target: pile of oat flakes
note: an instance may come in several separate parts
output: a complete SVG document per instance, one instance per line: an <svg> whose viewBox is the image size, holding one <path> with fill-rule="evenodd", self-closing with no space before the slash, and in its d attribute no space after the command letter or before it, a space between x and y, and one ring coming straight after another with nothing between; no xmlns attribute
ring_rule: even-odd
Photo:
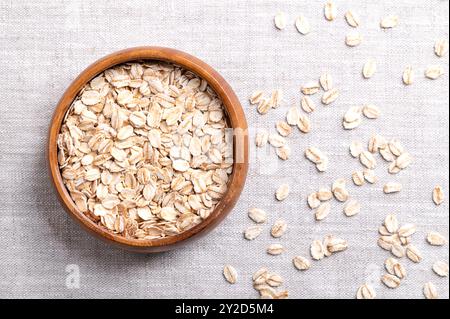
<svg viewBox="0 0 450 319"><path fill-rule="evenodd" d="M209 216L226 191L228 179L232 171L233 156L232 151L232 137L229 133L222 102L205 80L180 67L162 62L144 61L120 65L107 70L90 81L81 91L66 114L58 139L58 159L64 183L79 210L95 222L113 232L127 238L146 239L160 238L178 234L196 225Z"/></svg>
<svg viewBox="0 0 450 319"><path fill-rule="evenodd" d="M316 106L310 96L323 91L320 101L325 107L336 101L339 96L339 90L334 86L332 76L325 72L318 79L306 83L300 87L301 94L300 107L294 106L288 109L285 120L276 121L275 127L278 134L271 134L265 129L260 129L255 135L255 145L260 148L269 144L274 147L280 160L288 160L291 153L287 138L291 135L296 126L303 135L311 131L312 125L308 114L314 112ZM379 134L374 134L365 145L360 141L353 141L349 147L349 154L360 161L363 169L352 172L349 178L356 186L362 186L366 183L374 184L378 181L375 171L378 164L376 153L387 165L387 171L393 176L408 167L413 162L413 157L394 136L389 139ZM390 213L378 230L379 234L378 245L383 249L390 251L393 256L385 260L386 273L379 279L383 284L392 289L397 288L406 277L406 269L399 259L405 256L415 263L420 263L424 257L417 247L413 244L412 236L416 231L416 225L409 223L400 226L396 216ZM330 214L332 198L344 203L343 214L350 217L359 214L362 208L360 203L350 195L346 187L346 178L340 178L312 193L307 196L307 203L314 212L314 220L321 221ZM276 299L288 297L288 291L278 289L284 283L280 275L271 273L265 267L255 272L253 279L254 287L262 298ZM324 238L314 240L311 244L309 252L313 260L317 261L348 248L347 240L328 235ZM363 123L363 118L374 120L380 116L381 112L377 106L370 104L360 106L353 106L345 114L342 120L343 129L348 130L354 129ZM264 91L258 90L251 94L249 101L261 115L267 114L273 108L279 107L282 100L282 91L277 89L267 96ZM263 231L263 225L267 219L267 214L262 208L249 208L248 215L257 225L248 227L244 232L244 239L255 240ZM363 36L357 31L362 21L356 12L349 10L343 16L352 30L345 38L346 45L352 47L362 44ZM319 172L327 171L330 160L326 153L312 145L305 150L305 157L314 164ZM370 283L363 283L360 287L355 287L357 299L376 299L376 291ZM369 79L376 73L377 64L375 59L369 58L362 68L363 79ZM324 15L327 21L334 21L339 14L334 1L327 1L324 7ZM312 31L307 17L299 15L294 24L298 32L305 35ZM432 80L438 79L444 72L444 67L437 65L425 67L424 76ZM390 29L399 25L399 16L389 15L380 19L380 29ZM429 244L435 246L447 245L447 240L438 232L429 232L426 239ZM294 267L304 272L312 267L311 261L303 256L294 256L293 261ZM448 263L436 260L431 269L440 277L448 277L449 270ZM285 221L277 220L270 230L272 237L279 238L285 233L287 226ZM440 39L434 43L434 53L440 58L448 53L448 40ZM423 293L426 299L438 299L438 292L433 283L428 282L423 285ZM409 65L400 77L405 85L413 84L417 71ZM437 207L444 202L444 193L441 186L436 185L430 196ZM402 185L394 180L383 185L383 193L388 194L402 191ZM275 27L279 30L284 30L287 25L285 13L279 11L274 18ZM282 184L275 192L275 198L281 201L289 196L289 184ZM237 271L229 264L224 270L225 278L231 283L237 283ZM282 244L272 244L266 249L269 255L278 255L286 252Z"/></svg>

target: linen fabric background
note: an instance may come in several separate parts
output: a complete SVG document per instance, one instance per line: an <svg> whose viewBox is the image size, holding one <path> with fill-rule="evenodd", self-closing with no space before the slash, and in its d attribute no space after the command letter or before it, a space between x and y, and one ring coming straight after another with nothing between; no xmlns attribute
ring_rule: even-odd
<svg viewBox="0 0 450 319"><path fill-rule="evenodd" d="M332 23L323 18L323 1L280 1L232 0L152 1L140 0L118 1L23 1L1 0L0 5L0 203L0 298L81 298L255 298L259 295L252 287L251 275L263 265L280 274L291 298L353 298L359 285L369 281L375 288L378 298L423 298L422 287L425 282L434 282L442 298L449 297L449 281L434 274L430 268L436 260L448 261L448 247L431 247L425 241L426 232L437 231L449 238L449 200L437 208L430 198L435 184L443 185L448 199L449 154L448 55L440 59L432 52L435 39L448 38L448 1L338 1L338 18ZM45 153L48 126L58 99L73 79L87 66L104 55L122 49L141 45L153 45L173 47L197 56L218 70L231 85L242 102L250 128L251 162L245 189L232 213L210 234L181 249L154 255L139 255L113 248L87 234L69 218L56 198L48 178ZM253 145L255 128L274 130L275 121L284 119L288 106L299 105L301 84L318 78L324 71L331 74L340 93L338 100L326 108L319 103L320 94L313 96L318 108L311 114L312 132L304 136L296 129L288 141L292 151L291 159L283 162L269 149L256 151ZM412 222L419 228L412 240L425 256L419 265L402 258L409 274L397 290L389 289L380 283L384 261L390 254L377 246L377 230L388 213L396 213L401 223ZM347 153L351 140L366 141L374 133L401 140L414 159L412 166L393 177L387 173L387 163L377 157L378 184L355 187L350 180L351 172L363 167ZM307 194L341 177L348 178L350 195L363 203L360 214L349 219L342 214L342 205L333 200L331 214L323 222L315 222L312 211L306 205ZM349 249L313 264L310 270L301 273L292 266L294 255L309 256L310 242L330 233L348 240ZM342 116L349 107L367 103L378 105L382 113L378 120L363 119L360 128L346 132L341 125ZM278 88L284 91L283 105L261 117L248 102L249 95L256 89L271 90ZM254 206L265 209L270 217L262 235L254 241L244 241L242 231L253 223L247 216L247 209ZM342 16L349 8L361 15L360 31L364 39L360 46L350 49L344 42L345 35L352 30ZM329 154L330 166L327 172L319 174L303 155L305 148L314 145ZM270 226L280 217L288 222L288 231L280 240L269 237ZM433 64L442 65L447 73L435 81L423 77L424 67ZM310 20L312 31L306 36L299 34L294 27L295 18L302 13ZM395 13L401 18L398 27L387 31L379 28L380 17ZM371 57L377 61L378 71L367 81L361 77L362 65ZM239 273L238 282L232 286L223 279L222 270L225 264L232 264ZM401 80L402 72L408 64L417 69L415 84L405 87ZM274 197L275 188L284 182L291 186L291 194L284 202L277 202ZM404 189L398 194L384 195L381 187L388 181L402 182ZM274 28L273 18L278 9L287 15L287 27L282 32ZM268 256L265 250L270 243L282 243L288 251L279 256ZM79 288L65 284L79 270Z"/></svg>

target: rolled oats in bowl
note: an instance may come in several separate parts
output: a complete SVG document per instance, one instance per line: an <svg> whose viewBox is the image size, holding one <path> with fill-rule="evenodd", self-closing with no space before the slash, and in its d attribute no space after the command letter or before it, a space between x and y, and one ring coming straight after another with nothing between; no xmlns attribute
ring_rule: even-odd
<svg viewBox="0 0 450 319"><path fill-rule="evenodd" d="M65 115L58 138L58 161L63 181L78 210L94 222L115 233L127 238L144 239L155 239L178 234L200 223L209 216L227 190L227 183L233 167L233 137L222 102L206 81L191 72L173 64L157 61L137 61L116 66L101 73L82 88Z"/></svg>

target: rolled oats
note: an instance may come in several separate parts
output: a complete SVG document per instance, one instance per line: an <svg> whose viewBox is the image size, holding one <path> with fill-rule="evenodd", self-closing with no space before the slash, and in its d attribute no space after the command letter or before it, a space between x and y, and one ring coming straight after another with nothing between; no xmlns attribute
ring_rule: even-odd
<svg viewBox="0 0 450 319"><path fill-rule="evenodd" d="M411 244L406 248L406 254L409 259L414 262L417 263L421 262L423 258L421 253L416 246L415 246Z"/></svg>
<svg viewBox="0 0 450 319"><path fill-rule="evenodd" d="M319 81L321 86L324 91L328 91L332 89L333 87L333 81L332 77L329 73L325 73L320 76Z"/></svg>
<svg viewBox="0 0 450 319"><path fill-rule="evenodd" d="M262 231L262 227L258 226L249 226L244 232L244 238L248 240L253 240L257 238L261 233Z"/></svg>
<svg viewBox="0 0 450 319"><path fill-rule="evenodd" d="M275 222L271 229L271 233L272 237L277 238L281 237L285 232L287 228L287 223L283 220L279 220Z"/></svg>
<svg viewBox="0 0 450 319"><path fill-rule="evenodd" d="M394 182L389 182L385 184L383 188L383 192L386 194L394 193L399 192L402 190L402 186L400 183Z"/></svg>
<svg viewBox="0 0 450 319"><path fill-rule="evenodd" d="M365 116L370 119L377 119L380 115L380 111L378 107L372 104L368 104L363 107L362 111Z"/></svg>
<svg viewBox="0 0 450 319"><path fill-rule="evenodd" d="M315 260L319 260L325 257L325 249L322 243L322 241L318 240L314 240L311 245L310 249L311 257Z"/></svg>
<svg viewBox="0 0 450 319"><path fill-rule="evenodd" d="M278 132L281 136L285 137L289 136L292 132L292 130L291 126L287 123L283 121L277 121L276 124L276 128Z"/></svg>
<svg viewBox="0 0 450 319"><path fill-rule="evenodd" d="M357 141L352 141L350 145L350 153L354 158L359 157L363 150L363 145L361 142Z"/></svg>
<svg viewBox="0 0 450 319"><path fill-rule="evenodd" d="M428 282L424 284L423 289L423 293L426 299L437 299L439 298L438 294L437 289L433 283L429 282Z"/></svg>
<svg viewBox="0 0 450 319"><path fill-rule="evenodd" d="M293 259L293 263L296 269L301 270L306 270L310 269L311 265L310 261L306 258L302 256L295 256Z"/></svg>
<svg viewBox="0 0 450 319"><path fill-rule="evenodd" d="M432 232L434 231L427 233L427 241L430 245L437 246L442 246L446 244L447 242L444 236L437 232Z"/></svg>
<svg viewBox="0 0 450 319"><path fill-rule="evenodd" d="M267 144L269 135L267 131L268 130L259 130L256 135L255 138L255 143L257 147L263 147ZM192 145L192 141L191 139L191 143ZM200 143L199 146L200 148Z"/></svg>
<svg viewBox="0 0 450 319"><path fill-rule="evenodd" d="M334 102L339 96L339 92L336 88L332 88L327 91L326 90L322 96L321 101L324 105L328 105Z"/></svg>
<svg viewBox="0 0 450 319"><path fill-rule="evenodd" d="M315 219L318 221L322 220L327 217L330 211L331 207L330 203L328 202L324 202L326 203L321 203L315 212Z"/></svg>
<svg viewBox="0 0 450 319"><path fill-rule="evenodd" d="M449 273L449 266L446 262L440 261L438 261L434 263L432 267L433 271L438 275L442 277L448 277Z"/></svg>
<svg viewBox="0 0 450 319"><path fill-rule="evenodd" d="M290 147L287 145L285 145L278 148L276 148L276 153L279 158L283 160L287 160L290 157L291 151Z"/></svg>
<svg viewBox="0 0 450 319"><path fill-rule="evenodd" d="M345 14L344 16L348 25L355 28L359 26L360 24L360 17L352 10L348 10Z"/></svg>
<svg viewBox="0 0 450 319"><path fill-rule="evenodd" d="M311 125L310 120L308 116L304 114L300 114L297 124L298 129L303 133L309 133L311 129Z"/></svg>
<svg viewBox="0 0 450 319"><path fill-rule="evenodd" d="M359 287L357 291L357 299L375 299L376 297L376 293L374 289L371 285L367 284L364 284Z"/></svg>
<svg viewBox="0 0 450 319"><path fill-rule="evenodd" d="M364 179L364 175L362 171L356 171L352 173L352 179L354 184L358 186L360 186L364 185L365 181Z"/></svg>
<svg viewBox="0 0 450 319"><path fill-rule="evenodd" d="M386 274L381 277L381 281L388 287L394 289L398 287L400 285L401 281L397 276L389 274Z"/></svg>
<svg viewBox="0 0 450 319"><path fill-rule="evenodd" d="M305 16L301 15L297 17L295 21L295 25L298 32L304 35L308 34L310 31L311 30L309 21L308 20Z"/></svg>
<svg viewBox="0 0 450 319"><path fill-rule="evenodd" d="M324 12L325 18L329 21L333 21L337 16L337 9L335 3L332 1L327 1L324 7Z"/></svg>
<svg viewBox="0 0 450 319"><path fill-rule="evenodd" d="M375 176L375 171L372 169L367 169L367 168L363 170L364 179L369 183L372 184L376 183L378 179L376 175Z"/></svg>
<svg viewBox="0 0 450 319"><path fill-rule="evenodd" d="M316 93L320 90L320 86L318 82L316 81L310 81L306 83L301 87L301 92L306 95L312 95Z"/></svg>
<svg viewBox="0 0 450 319"><path fill-rule="evenodd" d="M264 210L257 208L250 208L248 211L248 216L256 223L265 223L267 219L267 214Z"/></svg>
<svg viewBox="0 0 450 319"><path fill-rule="evenodd" d="M403 72L402 77L403 83L406 85L411 85L413 82L415 77L415 73L413 68L411 66L407 66Z"/></svg>
<svg viewBox="0 0 450 319"><path fill-rule="evenodd" d="M356 31L352 31L346 35L345 42L347 46L352 47L358 46L362 41L362 37L360 33Z"/></svg>
<svg viewBox="0 0 450 319"><path fill-rule="evenodd" d="M310 208L313 209L318 208L321 203L321 201L319 200L317 192L312 192L314 193L309 194L307 198L307 202Z"/></svg>
<svg viewBox="0 0 450 319"><path fill-rule="evenodd" d="M435 54L439 57L442 57L447 54L449 48L449 44L448 40L443 38L444 39L440 39L435 42L434 49Z"/></svg>
<svg viewBox="0 0 450 319"><path fill-rule="evenodd" d="M363 73L364 78L368 79L369 78L370 78L375 74L376 70L377 67L376 62L373 58L371 58L364 64L362 73Z"/></svg>
<svg viewBox="0 0 450 319"><path fill-rule="evenodd" d="M444 74L444 68L441 66L436 65L432 65L428 67L427 67L425 71L425 76L430 79L435 80L437 79Z"/></svg>
<svg viewBox="0 0 450 319"><path fill-rule="evenodd" d="M443 203L444 201L444 193L442 188L440 185L436 185L433 189L432 196L433 202L437 205L439 205Z"/></svg>
<svg viewBox="0 0 450 319"><path fill-rule="evenodd" d="M237 280L237 272L235 268L230 265L226 265L223 270L223 274L226 280L231 284L235 284Z"/></svg>
<svg viewBox="0 0 450 319"><path fill-rule="evenodd" d="M399 22L399 20L398 16L394 15L390 15L381 19L380 23L380 27L385 29L388 28L393 28L397 26Z"/></svg>
<svg viewBox="0 0 450 319"><path fill-rule="evenodd" d="M353 199L350 199L344 206L344 212L346 216L350 217L355 215L359 213L361 208L361 206L359 202Z"/></svg>
<svg viewBox="0 0 450 319"><path fill-rule="evenodd" d="M307 113L312 113L315 109L316 108L315 104L312 99L308 96L302 96L301 101L301 106L303 110Z"/></svg>
<svg viewBox="0 0 450 319"><path fill-rule="evenodd" d="M253 104L259 104L264 95L264 92L262 90L258 90L254 92L253 92L249 99L250 103Z"/></svg>
<svg viewBox="0 0 450 319"><path fill-rule="evenodd" d="M274 23L277 29L282 30L286 27L286 18L284 12L277 12L277 13L274 18Z"/></svg>
<svg viewBox="0 0 450 319"><path fill-rule="evenodd" d="M275 195L277 200L282 201L287 198L289 194L290 188L288 184L283 184L276 190L276 194Z"/></svg>
<svg viewBox="0 0 450 319"><path fill-rule="evenodd" d="M271 255L278 255L282 254L285 250L283 246L280 244L271 244L267 249L267 253Z"/></svg>
<svg viewBox="0 0 450 319"><path fill-rule="evenodd" d="M269 143L274 147L276 147L276 148L284 146L286 143L286 139L283 137L277 134L270 134L268 138Z"/></svg>
<svg viewBox="0 0 450 319"><path fill-rule="evenodd" d="M359 158L362 165L369 169L374 169L376 166L376 160L372 153L368 151L364 151L360 154Z"/></svg>

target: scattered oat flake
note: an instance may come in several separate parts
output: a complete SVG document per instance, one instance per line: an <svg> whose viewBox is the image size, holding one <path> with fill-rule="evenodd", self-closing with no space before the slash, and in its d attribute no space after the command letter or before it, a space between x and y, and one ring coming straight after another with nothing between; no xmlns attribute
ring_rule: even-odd
<svg viewBox="0 0 450 319"><path fill-rule="evenodd" d="M320 76L319 81L321 86L324 91L327 91L333 88L333 81L332 76L328 73L324 73Z"/></svg>
<svg viewBox="0 0 450 319"><path fill-rule="evenodd" d="M289 159L291 152L291 150L289 146L287 145L285 145L278 148L276 148L276 153L279 158L283 160L285 160Z"/></svg>
<svg viewBox="0 0 450 319"><path fill-rule="evenodd" d="M364 175L362 171L356 171L352 173L352 179L354 184L358 186L362 186L365 182Z"/></svg>
<svg viewBox="0 0 450 319"><path fill-rule="evenodd" d="M283 184L276 190L276 194L275 195L277 200L281 201L287 198L289 194L290 189L288 184Z"/></svg>
<svg viewBox="0 0 450 319"><path fill-rule="evenodd" d="M281 147L285 145L286 143L286 142L285 138L277 134L270 134L268 138L269 143L273 146L276 147Z"/></svg>
<svg viewBox="0 0 450 319"><path fill-rule="evenodd" d="M268 134L267 130L259 130L256 135L255 138L255 145L258 147L263 147L267 144L268 140L268 138L269 134Z"/></svg>
<svg viewBox="0 0 450 319"><path fill-rule="evenodd" d="M440 185L436 185L433 189L432 196L433 202L438 206L444 202L444 193L442 188Z"/></svg>
<svg viewBox="0 0 450 319"><path fill-rule="evenodd" d="M348 25L355 28L359 26L360 24L360 17L352 10L348 10L345 14L344 16Z"/></svg>
<svg viewBox="0 0 450 319"><path fill-rule="evenodd" d="M357 200L353 199L350 199L344 206L344 212L346 216L350 217L355 215L359 213L361 209L361 205L360 204Z"/></svg>
<svg viewBox="0 0 450 319"><path fill-rule="evenodd" d="M325 249L322 243L322 241L318 240L314 240L311 245L310 249L311 257L316 260L320 260L320 259L324 258L325 254L325 252L324 254Z"/></svg>
<svg viewBox="0 0 450 319"><path fill-rule="evenodd" d="M223 274L226 280L231 284L235 284L237 280L237 272L235 268L230 265L226 265L223 270Z"/></svg>
<svg viewBox="0 0 450 319"><path fill-rule="evenodd" d="M266 222L267 218L267 214L264 210L257 208L250 208L248 212L248 216L255 222L258 223L262 223Z"/></svg>
<svg viewBox="0 0 450 319"><path fill-rule="evenodd" d="M371 285L367 284L363 284L358 288L356 298L359 299L368 299L368 300L377 298L376 297L376 293L374 289Z"/></svg>
<svg viewBox="0 0 450 319"><path fill-rule="evenodd" d="M337 16L337 8L334 2L332 1L327 1L324 7L324 15L327 21L333 21Z"/></svg>
<svg viewBox="0 0 450 319"><path fill-rule="evenodd" d="M297 124L299 120L300 116L300 112L299 108L294 106L294 107L289 108L286 115L286 120L288 124L293 126Z"/></svg>
<svg viewBox="0 0 450 319"><path fill-rule="evenodd" d="M281 244L271 244L267 249L267 253L271 255L279 255L283 253L285 249L284 248Z"/></svg>
<svg viewBox="0 0 450 319"><path fill-rule="evenodd" d="M316 192L312 192L314 193L309 194L307 198L307 202L310 208L313 209L318 208L321 203L321 202L318 197L318 193Z"/></svg>
<svg viewBox="0 0 450 319"><path fill-rule="evenodd" d="M370 78L375 74L377 67L375 59L371 58L364 64L362 73L363 73L364 78L366 78L366 79Z"/></svg>
<svg viewBox="0 0 450 319"><path fill-rule="evenodd" d="M401 281L397 276L389 274L386 274L381 277L381 281L388 287L394 289L398 287L400 285Z"/></svg>
<svg viewBox="0 0 450 319"><path fill-rule="evenodd" d="M310 261L306 258L302 256L295 256L293 259L293 263L296 269L301 270L306 270L310 269L311 265Z"/></svg>
<svg viewBox="0 0 450 319"><path fill-rule="evenodd" d="M279 12L275 15L274 19L274 23L277 29L282 30L286 27L286 18L284 12Z"/></svg>
<svg viewBox="0 0 450 319"><path fill-rule="evenodd" d="M352 47L358 46L362 41L362 37L360 33L355 31L354 31L352 32L351 32L346 35L345 42L347 46Z"/></svg>
<svg viewBox="0 0 450 319"><path fill-rule="evenodd" d="M404 84L407 85L411 85L413 82L415 77L415 73L413 68L410 66L407 66L403 72L402 79Z"/></svg>
<svg viewBox="0 0 450 319"><path fill-rule="evenodd" d="M316 209L315 214L315 219L318 221L325 219L329 214L330 212L331 206L329 202L327 202L320 204L320 206Z"/></svg>
<svg viewBox="0 0 450 319"><path fill-rule="evenodd" d="M433 271L438 275L442 277L448 277L449 273L449 266L446 262L440 261L438 261L434 263L432 267Z"/></svg>
<svg viewBox="0 0 450 319"><path fill-rule="evenodd" d="M306 83L301 87L301 92L306 95L312 95L316 93L320 90L320 86L318 82L316 81L310 81Z"/></svg>
<svg viewBox="0 0 450 319"><path fill-rule="evenodd" d="M281 237L285 232L287 228L287 223L283 220L279 220L275 222L271 229L271 233L272 237L277 238Z"/></svg>
<svg viewBox="0 0 450 319"><path fill-rule="evenodd" d="M367 169L367 168L363 170L364 179L369 183L372 184L376 183L378 179L376 175L374 170L372 169Z"/></svg>
<svg viewBox="0 0 450 319"><path fill-rule="evenodd" d="M388 232L392 234L397 232L399 227L399 225L398 220L396 216L392 214L388 214L390 215L387 215L384 221L384 225L386 228Z"/></svg>
<svg viewBox="0 0 450 319"><path fill-rule="evenodd" d="M435 42L434 49L435 54L439 57L442 57L447 54L449 48L449 44L448 40L443 38L444 39L440 39Z"/></svg>
<svg viewBox="0 0 450 319"><path fill-rule="evenodd" d="M248 240L253 240L257 238L261 233L262 231L262 227L258 226L249 226L244 232L244 238Z"/></svg>
<svg viewBox="0 0 450 319"><path fill-rule="evenodd" d="M423 293L426 299L437 299L439 298L438 294L437 289L433 283L429 282L428 282L424 284L423 289Z"/></svg>
<svg viewBox="0 0 450 319"><path fill-rule="evenodd" d="M292 132L292 130L291 126L287 123L283 121L277 121L276 124L276 128L278 132L281 136L285 137L289 136Z"/></svg>
<svg viewBox="0 0 450 319"><path fill-rule="evenodd" d="M416 228L415 224L409 223L402 225L398 230L398 235L402 237L408 237L412 235L416 232Z"/></svg>
<svg viewBox="0 0 450 319"><path fill-rule="evenodd" d="M276 108L280 106L281 105L282 97L282 91L279 89L275 89L277 90L273 90L271 95L269 104L270 104L272 108Z"/></svg>
<svg viewBox="0 0 450 319"><path fill-rule="evenodd" d="M309 133L311 130L311 123L309 117L305 114L300 114L297 124L298 129L303 133Z"/></svg>
<svg viewBox="0 0 450 319"><path fill-rule="evenodd" d="M435 80L437 79L444 74L444 68L441 66L436 65L432 65L432 66L427 67L425 71L425 76L430 79Z"/></svg>
<svg viewBox="0 0 450 319"><path fill-rule="evenodd" d="M415 246L411 244L406 248L406 254L409 259L415 263L417 263L421 262L423 258L421 253L416 246Z"/></svg>
<svg viewBox="0 0 450 319"><path fill-rule="evenodd" d="M257 90L250 96L249 100L251 104L259 104L264 95L264 92L261 90Z"/></svg>
<svg viewBox="0 0 450 319"><path fill-rule="evenodd" d="M398 16L394 15L389 15L381 19L380 23L380 27L385 29L388 28L393 28L397 26L399 22L399 20Z"/></svg>
<svg viewBox="0 0 450 319"><path fill-rule="evenodd" d="M371 152L367 151L362 151L359 157L359 158L362 165L369 169L374 169L376 166L376 160Z"/></svg>
<svg viewBox="0 0 450 319"><path fill-rule="evenodd" d="M361 142L357 141L352 141L350 145L350 153L354 158L359 157L359 156L362 152L364 149L363 150L363 145Z"/></svg>
<svg viewBox="0 0 450 319"><path fill-rule="evenodd" d="M298 32L304 35L308 34L310 31L310 25L308 20L305 16L301 15L297 17L295 21L295 25Z"/></svg>
<svg viewBox="0 0 450 319"><path fill-rule="evenodd" d="M442 246L446 244L447 242L447 241L444 236L437 232L435 232L431 231L433 232L429 232L427 236L427 241L430 245L437 246Z"/></svg>
<svg viewBox="0 0 450 319"><path fill-rule="evenodd" d="M324 93L321 99L321 101L324 105L328 105L334 102L339 96L339 91L335 88L333 88L325 92Z"/></svg>
<svg viewBox="0 0 450 319"><path fill-rule="evenodd" d="M267 114L271 107L270 100L271 99L265 98L261 98L257 106L257 111L262 115Z"/></svg>
<svg viewBox="0 0 450 319"><path fill-rule="evenodd" d="M385 184L383 188L383 192L386 194L394 193L399 192L402 190L402 184L395 182L389 182Z"/></svg>
<svg viewBox="0 0 450 319"><path fill-rule="evenodd" d="M307 113L312 113L315 109L316 108L315 104L312 99L308 96L302 96L301 101L301 106L303 110Z"/></svg>
<svg viewBox="0 0 450 319"><path fill-rule="evenodd" d="M378 107L372 104L364 105L362 111L364 115L365 116L370 119L376 119L379 117L380 113L380 111Z"/></svg>

